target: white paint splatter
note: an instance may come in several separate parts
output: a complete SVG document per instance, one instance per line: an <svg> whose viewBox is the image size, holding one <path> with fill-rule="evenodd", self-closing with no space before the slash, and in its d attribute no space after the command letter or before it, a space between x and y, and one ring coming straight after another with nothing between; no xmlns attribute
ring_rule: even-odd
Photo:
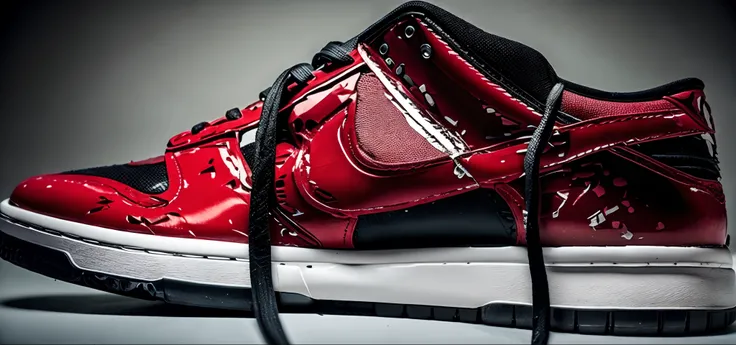
<svg viewBox="0 0 736 345"><path fill-rule="evenodd" d="M284 228L281 229L280 233L283 238L284 234L284 233L288 233L289 235L293 237L297 237L298 235L299 234L295 231L289 231L287 232L288 229L284 227Z"/></svg>
<svg viewBox="0 0 736 345"><path fill-rule="evenodd" d="M164 182L160 182L156 184L151 188L157 189L161 189L165 190L167 188L167 184L163 183Z"/></svg>
<svg viewBox="0 0 736 345"><path fill-rule="evenodd" d="M561 210L566 203L568 199L569 195L569 192L567 192L563 193L558 191L557 194L563 200L559 207L552 213L553 218L557 218L559 215L560 210Z"/></svg>
<svg viewBox="0 0 736 345"><path fill-rule="evenodd" d="M628 230L629 229L624 228L625 232L623 233L622 233L621 237L627 240L631 240L633 237L634 236L633 233Z"/></svg>
<svg viewBox="0 0 736 345"><path fill-rule="evenodd" d="M246 237L248 237L248 234L245 233L241 231L234 229L231 230L242 235Z"/></svg>
<svg viewBox="0 0 736 345"><path fill-rule="evenodd" d="M467 175L469 175L466 169L460 165L458 164L457 163L454 169L454 174L460 179L466 176Z"/></svg>
<svg viewBox="0 0 736 345"><path fill-rule="evenodd" d="M613 207L609 209L608 208L605 212L605 215L609 215L619 210L619 206L617 205Z"/></svg>
<svg viewBox="0 0 736 345"><path fill-rule="evenodd" d="M218 151L221 159L228 169L234 178L239 180L244 187L251 188L247 183L247 175L245 167L242 161L235 157L231 156L228 149L224 147L220 147ZM213 175L214 178L214 172Z"/></svg>
<svg viewBox="0 0 736 345"><path fill-rule="evenodd" d="M585 190L577 197L573 203L573 207L591 188L592 184L588 184Z"/></svg>
<svg viewBox="0 0 736 345"><path fill-rule="evenodd" d="M606 218L604 214L599 210L592 215L587 218L590 220L589 226L595 230L596 230L595 227L600 225L606 221Z"/></svg>

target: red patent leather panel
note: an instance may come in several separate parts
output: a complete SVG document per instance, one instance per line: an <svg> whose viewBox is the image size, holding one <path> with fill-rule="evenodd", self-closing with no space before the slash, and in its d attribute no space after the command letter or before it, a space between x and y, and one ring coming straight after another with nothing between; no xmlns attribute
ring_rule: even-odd
<svg viewBox="0 0 736 345"><path fill-rule="evenodd" d="M550 246L589 245L710 245L716 243L725 243L727 233L724 207L722 201L705 190L681 182L663 178L657 174L614 154L604 153L566 165L563 170L548 174L542 178L542 198L541 233L543 245ZM523 187L519 180L512 184L518 193L523 193Z"/></svg>
<svg viewBox="0 0 736 345"><path fill-rule="evenodd" d="M597 118L558 128L558 133L552 137L550 146L543 154L540 167L541 172L558 169L561 164L573 161L617 146L634 144L684 135L707 132L696 121L682 113L670 114L665 113L653 115L634 115ZM482 184L493 184L499 182L510 182L520 177L523 172L523 164L528 138L520 138L491 148L475 151L464 156L462 161L472 175Z"/></svg>
<svg viewBox="0 0 736 345"><path fill-rule="evenodd" d="M323 125L309 143L305 143L301 157L296 166L294 178L302 194L314 207L339 216L356 216L362 214L392 210L430 201L455 193L458 189L471 188L477 184L470 178L457 178L454 172L455 164L449 160L425 168L379 176L357 168L355 157L350 155L344 128L348 109L334 116Z"/></svg>
<svg viewBox="0 0 736 345"><path fill-rule="evenodd" d="M11 199L21 207L74 221L110 228L165 236L248 242L244 231L247 227L247 217L249 197L249 169L243 165L237 138L220 139L198 147L167 153L166 160L169 170L169 189L160 195L146 195L116 181L98 177L78 175L51 175L29 179L17 187Z"/></svg>

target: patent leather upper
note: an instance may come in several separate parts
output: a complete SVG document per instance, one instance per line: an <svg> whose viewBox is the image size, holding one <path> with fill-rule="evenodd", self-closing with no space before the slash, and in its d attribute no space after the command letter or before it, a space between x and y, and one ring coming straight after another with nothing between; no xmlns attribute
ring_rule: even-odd
<svg viewBox="0 0 736 345"><path fill-rule="evenodd" d="M273 244L309 247L354 248L353 233L360 216L393 211L446 198L480 188L494 189L507 202L517 223L517 243L523 244L523 160L528 138L538 122L541 110L519 93L489 79L418 18L407 18L388 28L384 34L350 52L352 64L314 72L314 78L298 89L283 106L290 138L277 144L275 189L278 207L273 210L272 233ZM636 144L669 138L706 134L714 132L701 110L705 96L701 89L678 92L653 102L610 106L599 100L584 100L607 113L580 106L580 95L566 91L562 98L563 117L558 124L541 161L542 185L542 244L549 245L718 245L726 242L726 217L721 182L694 177L664 164L632 148ZM165 193L148 195L116 181L89 175L53 174L30 178L17 186L10 201L26 209L79 222L120 230L166 236L247 242L247 215L250 201L251 171L240 150L240 136L258 126L262 102L256 102L243 108L239 119L218 118L196 133L186 131L170 139L162 159L168 168L169 186ZM360 83L370 79L390 105L385 111L402 113L413 128L394 145L379 134L389 132L383 123L355 125L362 113ZM415 28L412 38L396 39L408 24ZM431 45L431 58L423 57L421 47ZM391 47L385 55L379 51L385 42Z"/></svg>

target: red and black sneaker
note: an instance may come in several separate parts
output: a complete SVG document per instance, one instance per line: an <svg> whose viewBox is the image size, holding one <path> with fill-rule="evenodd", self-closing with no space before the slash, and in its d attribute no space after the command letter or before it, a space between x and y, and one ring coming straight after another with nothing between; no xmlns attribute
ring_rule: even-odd
<svg viewBox="0 0 736 345"><path fill-rule="evenodd" d="M33 177L19 184L9 199L2 202L1 257L20 266L62 280L120 294L180 304L253 310L268 343L287 343L277 312L344 313L457 321L534 329L532 343L545 344L550 330L596 334L684 335L721 330L735 321L736 287L726 228L726 212L715 149L714 128L701 80L685 79L644 91L621 94L596 90L561 79L541 54L522 44L489 34L432 4L413 2L404 4L348 42L329 42L310 62L289 68L256 102L171 138L162 156L138 162ZM257 129L255 144L241 145L241 136Z"/></svg>

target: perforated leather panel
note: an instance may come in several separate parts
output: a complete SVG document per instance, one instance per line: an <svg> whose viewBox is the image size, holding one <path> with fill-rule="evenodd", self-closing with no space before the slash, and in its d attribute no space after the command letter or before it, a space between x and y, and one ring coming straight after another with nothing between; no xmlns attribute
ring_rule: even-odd
<svg viewBox="0 0 736 345"><path fill-rule="evenodd" d="M410 126L401 110L397 108L387 96L383 86L378 78L373 73L362 76L358 82L357 89L357 106L355 118L355 129L359 148L362 153L379 164L392 165L410 164L443 157L445 154L438 150Z"/></svg>

